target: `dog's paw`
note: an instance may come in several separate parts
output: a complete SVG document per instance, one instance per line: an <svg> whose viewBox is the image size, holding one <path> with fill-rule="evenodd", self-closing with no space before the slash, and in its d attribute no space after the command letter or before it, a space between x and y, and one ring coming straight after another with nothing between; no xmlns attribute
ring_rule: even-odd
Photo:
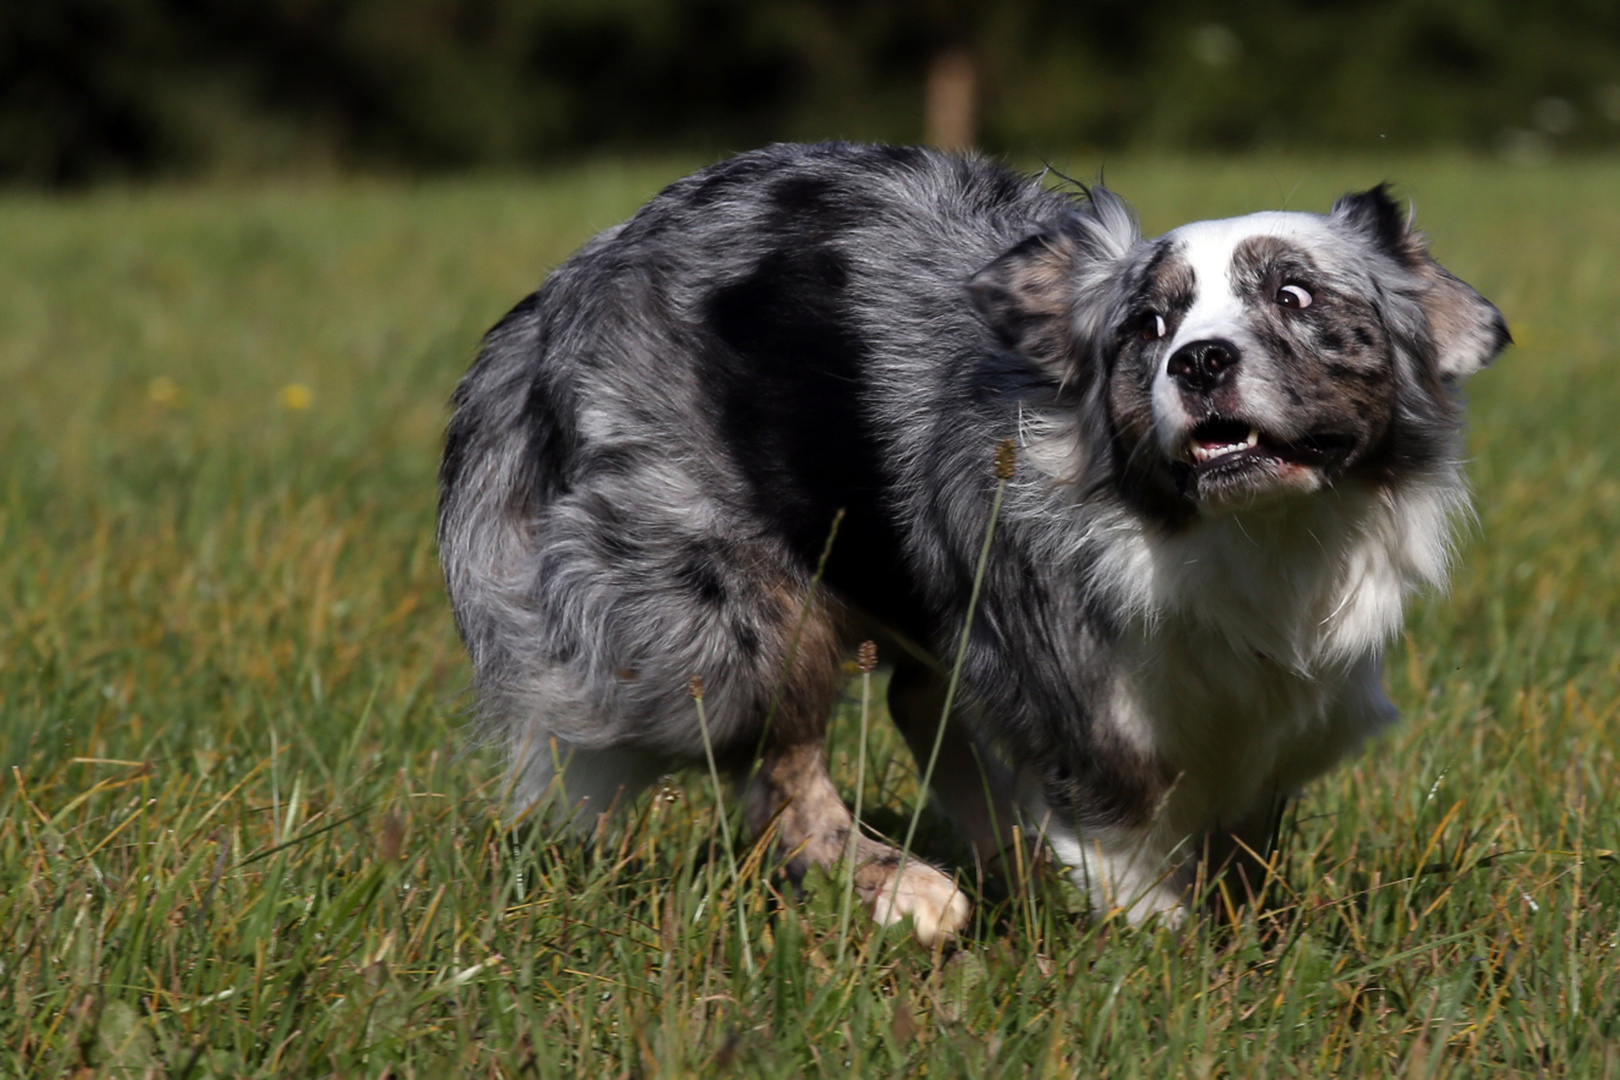
<svg viewBox="0 0 1620 1080"><path fill-rule="evenodd" d="M909 862L901 874L894 874L878 889L872 904L873 919L882 925L891 925L911 916L916 937L925 946L930 946L942 938L956 935L966 927L971 911L969 900L950 878L934 867L919 862Z"/></svg>

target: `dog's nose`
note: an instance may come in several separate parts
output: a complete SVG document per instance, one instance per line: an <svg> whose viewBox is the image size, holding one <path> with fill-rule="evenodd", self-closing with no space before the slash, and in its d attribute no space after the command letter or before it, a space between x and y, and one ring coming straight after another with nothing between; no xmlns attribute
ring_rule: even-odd
<svg viewBox="0 0 1620 1080"><path fill-rule="evenodd" d="M1167 371L1186 388L1198 392L1210 392L1224 381L1227 372L1238 364L1238 351L1232 343L1218 339L1206 339L1190 342L1177 349L1168 360Z"/></svg>

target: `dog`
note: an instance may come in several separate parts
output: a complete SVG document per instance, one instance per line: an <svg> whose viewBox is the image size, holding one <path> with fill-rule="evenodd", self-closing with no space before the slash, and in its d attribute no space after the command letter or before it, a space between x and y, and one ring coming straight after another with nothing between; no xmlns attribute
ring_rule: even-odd
<svg viewBox="0 0 1620 1080"><path fill-rule="evenodd" d="M453 397L440 476L439 548L482 719L508 752L512 812L586 830L658 776L712 756L742 780L747 822L773 834L790 875L853 857L853 885L880 923L910 918L925 943L963 930L971 907L951 877L859 830L825 769L824 737L851 644L872 637L892 664L888 708L920 762L938 753L932 791L992 869L1021 835L1039 832L1103 916L1180 921L1232 854L1267 852L1284 802L1394 719L1379 670L1412 591L1444 582L1456 523L1469 505L1461 470L1460 384L1511 342L1499 310L1437 263L1385 186L1342 197L1327 214L1272 212L1194 224L1145 240L1128 205L1103 186L1051 185L984 159L919 149L822 143L747 152L670 185L627 221L594 237L491 330ZM961 689L944 715L953 671Z"/></svg>

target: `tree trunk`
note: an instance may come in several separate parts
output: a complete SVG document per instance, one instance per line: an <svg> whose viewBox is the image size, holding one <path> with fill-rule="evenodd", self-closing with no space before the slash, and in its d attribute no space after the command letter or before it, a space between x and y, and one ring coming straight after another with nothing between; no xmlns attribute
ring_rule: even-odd
<svg viewBox="0 0 1620 1080"><path fill-rule="evenodd" d="M962 150L973 147L976 134L978 79L977 66L971 53L964 47L948 47L935 54L929 66L926 85L925 116L925 142L945 149Z"/></svg>

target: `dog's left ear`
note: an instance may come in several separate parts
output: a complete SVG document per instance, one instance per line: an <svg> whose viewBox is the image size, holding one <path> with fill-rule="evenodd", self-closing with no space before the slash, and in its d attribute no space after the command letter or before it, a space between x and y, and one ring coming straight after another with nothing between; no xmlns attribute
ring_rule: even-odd
<svg viewBox="0 0 1620 1080"><path fill-rule="evenodd" d="M1075 208L1005 252L967 282L970 298L988 326L1004 344L1043 365L1056 369L1066 368L1079 339L1097 328L1089 325L1088 313L1101 307L1084 301L1103 297L1111 269L1140 239L1139 227L1127 203L1107 189L1097 185Z"/></svg>
<svg viewBox="0 0 1620 1080"><path fill-rule="evenodd" d="M1345 195L1336 201L1329 217L1342 221L1372 241L1377 248L1414 273L1423 287L1419 297L1434 336L1436 369L1441 378L1450 382L1468 376L1490 363L1512 340L1500 311L1475 290L1440 266L1430 255L1424 237L1412 227L1410 217L1392 198L1386 183L1364 192Z"/></svg>

